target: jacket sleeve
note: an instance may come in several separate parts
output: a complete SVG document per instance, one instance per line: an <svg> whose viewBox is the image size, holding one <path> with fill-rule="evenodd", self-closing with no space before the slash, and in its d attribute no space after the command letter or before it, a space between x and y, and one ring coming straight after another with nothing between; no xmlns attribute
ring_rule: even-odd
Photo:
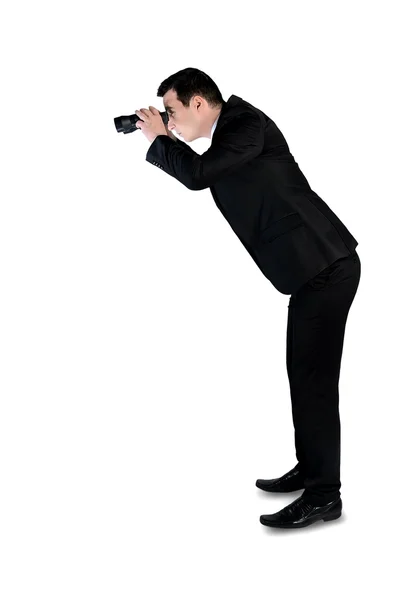
<svg viewBox="0 0 414 600"><path fill-rule="evenodd" d="M164 170L191 190L200 190L210 187L217 181L242 167L261 153L264 145L264 129L260 116L254 113L247 113L236 117L223 125L208 150L201 155L195 152L186 144L175 141L166 135L160 135L155 138L147 151L146 160Z"/></svg>
<svg viewBox="0 0 414 600"><path fill-rule="evenodd" d="M178 138L175 138L176 145L182 148L188 150L186 151L194 152L190 146Z"/></svg>

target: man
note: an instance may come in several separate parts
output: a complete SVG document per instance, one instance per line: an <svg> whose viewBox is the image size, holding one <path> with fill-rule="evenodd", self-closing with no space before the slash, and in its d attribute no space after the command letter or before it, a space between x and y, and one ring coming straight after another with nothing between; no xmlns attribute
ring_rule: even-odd
<svg viewBox="0 0 414 600"><path fill-rule="evenodd" d="M266 114L236 95L224 101L217 86L210 77L198 69L186 68L172 75L159 86L157 96L162 96L169 118L167 128L155 107L136 111L141 120L136 124L151 143L145 158L192 190L210 189L215 203L259 268L279 292L289 295L286 347L286 363L290 387L297 465L283 476L268 480L258 479L255 485L266 492L288 492L305 489L301 496L277 513L259 517L262 524L274 527L292 528L308 526L318 520L329 521L341 516L339 378L346 320L359 284L361 264L355 249L358 243L338 217L312 189L291 153L283 134ZM200 156L186 143L201 137L212 138L211 147ZM173 131L186 142L176 138Z"/></svg>

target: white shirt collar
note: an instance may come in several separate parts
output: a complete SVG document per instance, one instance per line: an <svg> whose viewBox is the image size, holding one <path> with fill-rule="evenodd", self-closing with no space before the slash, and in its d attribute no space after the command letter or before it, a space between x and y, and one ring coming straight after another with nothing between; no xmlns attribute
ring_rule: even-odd
<svg viewBox="0 0 414 600"><path fill-rule="evenodd" d="M221 113L222 112L220 112L217 117L214 123L213 124L211 131L211 135L210 137L212 138L214 132L217 124L218 119Z"/></svg>

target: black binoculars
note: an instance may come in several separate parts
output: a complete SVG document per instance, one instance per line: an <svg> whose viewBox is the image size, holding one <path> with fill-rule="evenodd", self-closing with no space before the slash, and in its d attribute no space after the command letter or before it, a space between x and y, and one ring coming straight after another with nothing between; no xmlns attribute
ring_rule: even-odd
<svg viewBox="0 0 414 600"><path fill-rule="evenodd" d="M135 114L125 116L121 116L114 118L114 121L117 132L127 134L135 131L139 129L136 125L137 121L143 121ZM160 112L161 117L166 127L168 123L168 115L166 111L162 111L164 112Z"/></svg>

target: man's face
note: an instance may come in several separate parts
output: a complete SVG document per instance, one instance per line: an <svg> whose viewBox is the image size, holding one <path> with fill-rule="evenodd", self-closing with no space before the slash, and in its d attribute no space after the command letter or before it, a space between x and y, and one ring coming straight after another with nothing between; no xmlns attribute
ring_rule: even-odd
<svg viewBox="0 0 414 600"><path fill-rule="evenodd" d="M177 98L177 93L173 90L169 90L163 97L164 107L168 114L168 129L179 135L185 142L190 142L201 137L209 137L209 132L205 133L208 126L206 128L206 118L209 108L208 104L201 96L195 96L191 99L189 107L185 107Z"/></svg>

